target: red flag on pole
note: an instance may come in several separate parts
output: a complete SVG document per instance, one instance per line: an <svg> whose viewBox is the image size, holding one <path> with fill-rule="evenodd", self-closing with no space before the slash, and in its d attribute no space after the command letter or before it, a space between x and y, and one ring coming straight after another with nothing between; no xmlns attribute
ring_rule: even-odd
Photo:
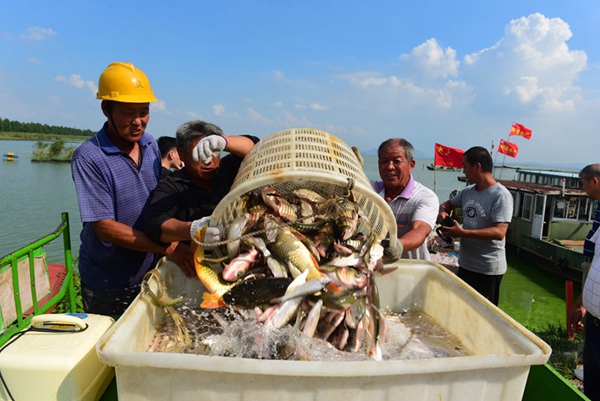
<svg viewBox="0 0 600 401"><path fill-rule="evenodd" d="M461 168L463 167L462 158L465 151L457 148L450 147L436 143L435 146L434 165L439 166L447 166Z"/></svg>
<svg viewBox="0 0 600 401"><path fill-rule="evenodd" d="M513 122L509 136L513 135L520 136L521 136L529 140L530 139L532 134L532 130L528 128L527 128L523 125Z"/></svg>
<svg viewBox="0 0 600 401"><path fill-rule="evenodd" d="M504 154L511 157L516 158L517 154L519 150L517 145L503 139L500 139L498 147L498 153Z"/></svg>

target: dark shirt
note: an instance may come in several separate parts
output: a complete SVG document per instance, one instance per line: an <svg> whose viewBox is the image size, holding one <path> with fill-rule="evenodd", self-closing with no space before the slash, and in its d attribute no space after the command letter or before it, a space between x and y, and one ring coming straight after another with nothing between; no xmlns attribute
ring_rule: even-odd
<svg viewBox="0 0 600 401"><path fill-rule="evenodd" d="M243 159L231 154L221 157L220 165L213 180L212 191L210 192L198 186L191 181L186 172L187 166L175 171L161 180L151 195L146 216L144 231L152 240L160 244L161 226L164 222L172 218L182 221L193 221L206 216L210 216L218 204L229 192ZM249 136L254 142L258 142L258 138Z"/></svg>
<svg viewBox="0 0 600 401"><path fill-rule="evenodd" d="M163 178L172 173L172 170L169 169L163 166L161 168L161 178Z"/></svg>

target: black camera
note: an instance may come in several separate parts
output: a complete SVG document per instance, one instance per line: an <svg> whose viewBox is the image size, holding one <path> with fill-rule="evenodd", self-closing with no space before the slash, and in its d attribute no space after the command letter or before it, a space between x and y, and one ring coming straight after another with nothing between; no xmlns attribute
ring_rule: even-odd
<svg viewBox="0 0 600 401"><path fill-rule="evenodd" d="M436 230L437 234L447 243L450 244L454 241L453 240L452 238L445 235L442 230L442 227L438 227ZM455 224L455 220L453 219L448 215L442 220L441 226L448 227L453 227Z"/></svg>

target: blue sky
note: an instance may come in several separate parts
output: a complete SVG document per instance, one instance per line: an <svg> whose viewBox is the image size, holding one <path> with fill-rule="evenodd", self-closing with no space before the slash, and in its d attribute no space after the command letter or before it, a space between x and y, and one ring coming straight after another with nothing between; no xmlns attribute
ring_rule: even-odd
<svg viewBox="0 0 600 401"><path fill-rule="evenodd" d="M483 1L308 1L296 2L274 1L169 2L147 1L2 1L0 14L0 118L98 130L104 121L95 93L99 74L112 61L130 61L145 72L159 101L152 104L148 132L154 136L173 135L180 123L199 118L218 124L228 134L252 133L262 138L277 131L301 126L322 129L367 152L389 137L406 137L422 155L433 157L434 143L465 149L477 145L489 147L503 137L520 146L517 159L506 158L507 164L537 162L561 166L599 162L598 143L600 120L600 6L597 0L566 2L555 0L487 2ZM508 135L513 120L533 130L532 140Z"/></svg>

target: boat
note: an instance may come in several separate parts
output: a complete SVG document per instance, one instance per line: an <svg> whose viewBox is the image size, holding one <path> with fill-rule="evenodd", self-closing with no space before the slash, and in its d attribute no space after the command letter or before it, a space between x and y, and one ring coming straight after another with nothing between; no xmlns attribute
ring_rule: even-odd
<svg viewBox="0 0 600 401"><path fill-rule="evenodd" d="M565 170L515 167L513 175L510 179L502 179L502 173L507 170L505 166L496 180L506 187L513 196L514 204L513 216L506 237L507 247L511 247L524 258L560 278L582 284L583 244L593 222L596 201L588 197L581 184L578 172ZM458 181L467 182L466 177L458 177ZM499 168L494 171L496 177Z"/></svg>
<svg viewBox="0 0 600 401"><path fill-rule="evenodd" d="M443 171L450 171L457 172L462 171L462 168L461 167L441 166L437 166L433 164L431 164L426 166L428 170Z"/></svg>
<svg viewBox="0 0 600 401"><path fill-rule="evenodd" d="M16 156L14 152L9 152L5 154L4 153L3 157L5 161L15 161L17 160L19 156L17 154Z"/></svg>

